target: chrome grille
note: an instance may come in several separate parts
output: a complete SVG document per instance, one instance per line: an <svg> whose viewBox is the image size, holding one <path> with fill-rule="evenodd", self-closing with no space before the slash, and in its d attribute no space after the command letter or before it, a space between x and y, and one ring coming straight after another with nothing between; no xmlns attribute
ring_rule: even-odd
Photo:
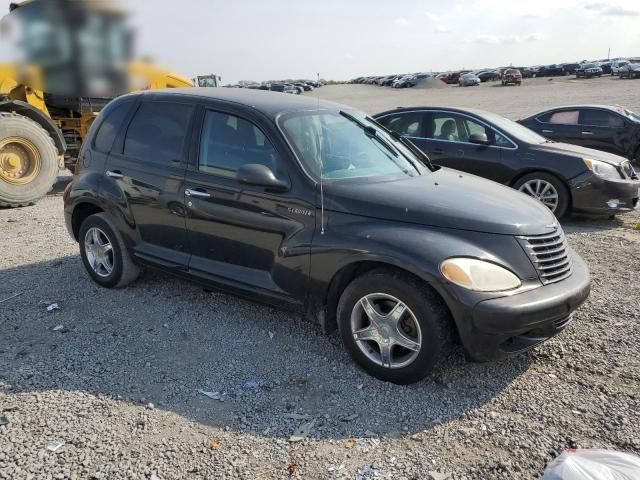
<svg viewBox="0 0 640 480"><path fill-rule="evenodd" d="M523 236L517 237L519 241L529 256L535 267L542 282L545 284L556 282L564 279L570 276L572 269L571 260L568 254L568 248L564 232L558 227L554 233L534 236Z"/></svg>

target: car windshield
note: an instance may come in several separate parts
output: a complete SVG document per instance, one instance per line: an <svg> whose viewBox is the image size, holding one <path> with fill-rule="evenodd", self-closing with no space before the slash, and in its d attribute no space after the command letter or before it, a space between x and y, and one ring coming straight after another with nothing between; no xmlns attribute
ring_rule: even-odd
<svg viewBox="0 0 640 480"><path fill-rule="evenodd" d="M496 127L511 137L526 143L533 144L538 144L547 143L548 140L535 132L527 128L520 124L498 115L486 112L481 116L487 121L491 123Z"/></svg>
<svg viewBox="0 0 640 480"><path fill-rule="evenodd" d="M638 123L640 123L640 115L624 107L619 107L615 109L618 113Z"/></svg>
<svg viewBox="0 0 640 480"><path fill-rule="evenodd" d="M279 125L308 172L317 179L322 178L327 180L388 178L393 179L422 175L428 172L419 159L398 141L375 124L368 121L363 114L351 111L347 112L328 111L324 110L315 112L298 112L282 116L279 120Z"/></svg>
<svg viewBox="0 0 640 480"><path fill-rule="evenodd" d="M593 64L585 64L583 68L588 69L593 68L597 68L597 65Z"/></svg>

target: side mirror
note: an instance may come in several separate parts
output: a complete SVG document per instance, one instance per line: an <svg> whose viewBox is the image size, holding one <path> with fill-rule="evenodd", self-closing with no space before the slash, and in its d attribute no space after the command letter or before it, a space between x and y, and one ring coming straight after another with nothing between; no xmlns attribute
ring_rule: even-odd
<svg viewBox="0 0 640 480"><path fill-rule="evenodd" d="M470 143L481 145L489 145L489 142L486 134L484 133L474 133L470 135L469 140Z"/></svg>
<svg viewBox="0 0 640 480"><path fill-rule="evenodd" d="M271 169L264 165L258 164L246 164L239 168L236 173L235 177L238 182L243 184L263 187L275 191L285 191L289 190L290 186L288 181L278 179L272 171Z"/></svg>

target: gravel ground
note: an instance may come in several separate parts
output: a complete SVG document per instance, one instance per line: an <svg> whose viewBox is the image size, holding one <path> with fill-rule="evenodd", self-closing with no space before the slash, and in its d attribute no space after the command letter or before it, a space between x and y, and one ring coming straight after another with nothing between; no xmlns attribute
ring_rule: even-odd
<svg viewBox="0 0 640 480"><path fill-rule="evenodd" d="M407 387L385 384L364 374L350 361L337 336L323 336L317 328L290 315L149 271L127 290L105 290L91 282L64 227L60 194L65 178L52 194L34 207L0 211L0 301L18 295L0 304L0 479L97 478L108 479L255 478L536 479L561 450L572 447L607 448L640 454L640 276L639 212L604 221L571 219L563 223L571 244L590 265L594 291L565 332L531 352L492 364L466 364L459 350L452 355L443 369L427 380ZM344 95L353 88L355 105L376 112L373 104L404 98L389 89L344 86L319 90L327 97ZM307 440L289 442L294 430L313 424ZM468 95L468 89L437 90L444 95ZM54 440L63 444L55 453L46 449ZM365 108L363 88L369 89L369 108ZM198 390L218 393L211 399ZM59 309L47 311L50 303L58 303Z"/></svg>

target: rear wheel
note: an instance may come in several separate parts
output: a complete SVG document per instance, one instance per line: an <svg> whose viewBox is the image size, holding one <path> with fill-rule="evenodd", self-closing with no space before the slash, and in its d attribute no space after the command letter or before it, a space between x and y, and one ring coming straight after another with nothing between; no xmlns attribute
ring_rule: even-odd
<svg viewBox="0 0 640 480"><path fill-rule="evenodd" d="M521 178L514 184L514 188L524 193L541 202L551 210L557 218L561 218L565 213L569 204L569 192L565 185L556 176L543 172L534 172Z"/></svg>
<svg viewBox="0 0 640 480"><path fill-rule="evenodd" d="M34 203L48 193L56 182L58 171L57 150L48 132L33 120L14 113L0 113L0 206L9 207L16 207L29 205Z"/></svg>
<svg viewBox="0 0 640 480"><path fill-rule="evenodd" d="M429 374L444 356L451 342L450 323L448 312L434 291L409 276L390 270L382 269L367 273L355 279L345 290L340 299L337 313L339 330L345 347L356 363L369 373L382 380L400 384L414 383Z"/></svg>
<svg viewBox="0 0 640 480"><path fill-rule="evenodd" d="M105 214L101 213L92 215L86 218L81 225L78 237L82 261L87 271L95 282L104 287L110 288L117 287L123 287L134 281L141 274L138 266L134 264L123 240L121 235Z"/></svg>

